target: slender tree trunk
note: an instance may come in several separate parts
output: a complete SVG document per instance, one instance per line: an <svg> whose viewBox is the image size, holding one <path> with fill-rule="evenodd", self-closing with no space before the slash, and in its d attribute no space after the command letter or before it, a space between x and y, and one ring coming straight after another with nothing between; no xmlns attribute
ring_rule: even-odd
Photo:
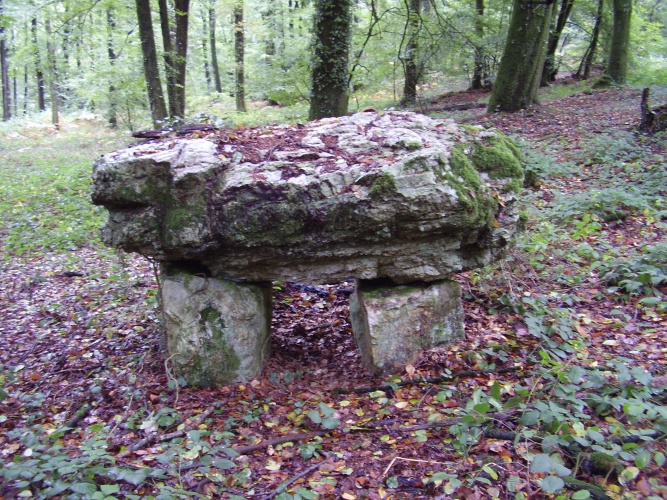
<svg viewBox="0 0 667 500"><path fill-rule="evenodd" d="M616 84L625 84L627 75L627 63L629 47L629 41L632 11L632 0L613 0L613 31L607 73Z"/></svg>
<svg viewBox="0 0 667 500"><path fill-rule="evenodd" d="M0 67L2 86L3 121L9 120L12 115L11 90L9 76L9 67L7 43L7 32L4 23L0 23ZM4 16L4 10L3 1L0 0L0 16Z"/></svg>
<svg viewBox="0 0 667 500"><path fill-rule="evenodd" d="M211 57L211 64L216 92L221 93L222 89L220 73L217 55L216 36L216 24L215 1L213 1L209 6L208 10L209 32L209 37Z"/></svg>
<svg viewBox="0 0 667 500"><path fill-rule="evenodd" d="M273 66L273 60L276 54L276 43L275 39L276 31L274 26L276 13L274 0L268 0L265 4L266 6L261 15L264 22L264 26L266 30L264 36L265 58L265 62L267 66Z"/></svg>
<svg viewBox="0 0 667 500"><path fill-rule="evenodd" d="M113 68L117 59L117 55L115 52L113 44L113 33L115 29L115 22L111 8L112 7L108 7L106 12L107 14L107 24L108 34L107 45L109 62L111 67ZM111 128L117 128L118 124L117 117L117 101L116 90L112 82L109 86L109 114L108 123Z"/></svg>
<svg viewBox="0 0 667 500"><path fill-rule="evenodd" d="M245 37L243 20L244 0L236 0L234 7L234 20L235 42L235 58L236 68L235 72L236 80L235 95L237 112L246 112L245 93L244 47Z"/></svg>
<svg viewBox="0 0 667 500"><path fill-rule="evenodd" d="M548 0L544 3L528 3L523 0L514 0L513 10L508 31L508 35L493 92L490 99L488 108L489 112L502 111L513 112L528 107L536 102L539 85L546 55L546 46L552 14L554 6L553 0Z"/></svg>
<svg viewBox="0 0 667 500"><path fill-rule="evenodd" d="M352 0L317 0L315 4L314 35L314 51L312 67L312 85L309 118L313 120L325 117L346 115L348 108L348 66L352 20Z"/></svg>
<svg viewBox="0 0 667 500"><path fill-rule="evenodd" d="M421 0L410 0L406 2L408 18L406 28L408 39L406 46L405 54L401 59L404 69L404 77L405 75L403 94L401 105L406 106L414 104L417 98L417 86L419 81L420 75L418 64L419 38L419 34L421 27L421 15L420 11L421 5Z"/></svg>
<svg viewBox="0 0 667 500"><path fill-rule="evenodd" d="M37 32L37 25L38 25L36 17L33 17L31 21L32 31L33 36L34 50L33 54L36 71L37 88L38 98L38 108L41 112L46 110L45 95L45 86L44 77L41 60L39 52L39 46Z"/></svg>
<svg viewBox="0 0 667 500"><path fill-rule="evenodd" d="M603 13L604 9L604 0L598 0L598 9L597 16L595 19L595 24L593 27L593 34L591 37L591 42L586 53L586 56L584 60L584 70L583 79L586 80L591 76L591 69L593 66L593 62L598 46L598 41L600 38L600 30L602 26Z"/></svg>
<svg viewBox="0 0 667 500"><path fill-rule="evenodd" d="M50 19L47 17L45 21L45 25L47 34L47 57L49 64L49 84L51 107L51 111L52 123L56 129L60 129L59 114L59 105L58 78L57 57L56 59L55 47L52 42L52 34Z"/></svg>
<svg viewBox="0 0 667 500"><path fill-rule="evenodd" d="M172 35L171 23L166 0L158 0L163 43L168 96L169 100L169 117L183 118L185 114L185 85L189 14L189 0L175 0L174 4L175 16L175 35Z"/></svg>
<svg viewBox="0 0 667 500"><path fill-rule="evenodd" d="M487 75L485 60L484 39L484 0L475 0L476 6L475 31L475 54L473 76L471 84L471 90L480 90L484 88Z"/></svg>
<svg viewBox="0 0 667 500"><path fill-rule="evenodd" d="M153 121L156 127L167 117L167 111L160 79L157 57L152 24L150 5L150 0L136 0L137 14L143 55L144 69L148 95Z"/></svg>
<svg viewBox="0 0 667 500"><path fill-rule="evenodd" d="M175 76L177 101L172 108L172 115L183 118L185 116L186 98L186 71L188 40L189 10L190 0L175 0L176 19L175 60L175 68L176 72Z"/></svg>
<svg viewBox="0 0 667 500"><path fill-rule="evenodd" d="M24 92L23 111L23 115L26 115L28 111L29 83L28 66L24 66Z"/></svg>
<svg viewBox="0 0 667 500"><path fill-rule="evenodd" d="M547 54L541 80L541 85L546 86L551 82L555 81L558 68L556 64L556 53L561 36L570 14L575 0L562 0L557 21L550 32L547 47Z"/></svg>
<svg viewBox="0 0 667 500"><path fill-rule="evenodd" d="M208 18L207 20L208 9L203 5L201 11L202 27L201 38L203 61L204 59L204 75L206 83L207 93L210 92L211 86L211 74L208 51L209 38L208 29Z"/></svg>

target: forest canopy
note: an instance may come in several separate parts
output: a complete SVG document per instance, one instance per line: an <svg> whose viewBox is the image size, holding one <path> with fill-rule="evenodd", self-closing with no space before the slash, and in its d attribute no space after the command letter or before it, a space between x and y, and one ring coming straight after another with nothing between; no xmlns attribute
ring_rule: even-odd
<svg viewBox="0 0 667 500"><path fill-rule="evenodd" d="M315 46L314 39L317 6L336 2L301 0L177 0L122 2L115 0L89 0L29 1L1 0L0 5L4 119L50 109L55 122L62 111L87 111L106 118L110 125L133 129L146 125L150 115L149 96L157 92L164 101L164 116L181 119L203 112L220 118L235 108L243 111L246 101L262 101L281 106L295 105L298 117L306 114L303 108L311 99ZM512 44L508 37L513 1L367 0L355 2L337 2L351 14L340 17L350 28L350 43L346 74L351 111L369 104L412 104L444 80L454 81L463 87L490 87L496 79L504 50ZM604 72L611 63L609 54L617 41L614 15L632 5L626 52L627 82L647 85L667 80L667 5L659 0L638 0L633 4L619 0L562 0L548 3L552 11L543 85L559 73L583 77ZM144 35L141 27L153 27L155 80L147 79ZM153 15L142 25L140 11Z"/></svg>

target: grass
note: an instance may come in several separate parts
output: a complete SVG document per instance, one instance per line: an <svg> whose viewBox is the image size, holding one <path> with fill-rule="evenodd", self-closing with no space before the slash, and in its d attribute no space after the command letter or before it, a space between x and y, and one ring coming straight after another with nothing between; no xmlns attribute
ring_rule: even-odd
<svg viewBox="0 0 667 500"><path fill-rule="evenodd" d="M89 121L65 121L60 132L39 122L18 121L3 125L0 131L0 213L4 214L0 222L0 244L5 258L37 252L64 251L99 242L99 230L106 215L103 209L92 205L90 199L92 165L96 158L103 153L117 149L129 142L127 134L109 130L98 123Z"/></svg>

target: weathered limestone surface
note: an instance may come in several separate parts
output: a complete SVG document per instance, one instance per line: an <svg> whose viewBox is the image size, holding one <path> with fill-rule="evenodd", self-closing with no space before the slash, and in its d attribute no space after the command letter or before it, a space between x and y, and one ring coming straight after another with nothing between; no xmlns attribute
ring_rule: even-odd
<svg viewBox="0 0 667 500"><path fill-rule="evenodd" d="M460 294L449 279L454 273L486 265L501 257L511 244L519 222L514 197L522 185L523 170L517 148L501 133L404 112L368 113L317 121L301 126L222 131L207 138L152 141L102 156L95 166L93 201L109 209L109 219L101 234L106 244L152 257L165 264L163 292L170 353L180 373L189 373L190 383L206 385L257 375L268 355L269 296L265 283L276 280L323 284L355 277L361 284L353 300L353 326L366 366L374 371L393 370L414 359L419 349L447 342L459 335L462 328ZM374 289L370 281L382 279L405 288Z"/></svg>
<svg viewBox="0 0 667 500"><path fill-rule="evenodd" d="M337 282L352 276L362 279L389 278L398 283L447 279L452 273L485 265L497 259L506 249L516 230L517 214L513 203L515 191L520 187L523 173L515 147L500 133L460 127L448 122L410 113L366 113L314 122L294 131L302 136L291 148L262 151L265 161L248 162L241 146L217 144L207 139L176 140L144 144L103 156L94 167L94 202L108 207L111 216L102 233L105 243L168 261L193 260L205 265L214 276L241 281L281 280L303 282Z"/></svg>
<svg viewBox="0 0 667 500"><path fill-rule="evenodd" d="M401 371L407 364L414 363L424 349L444 344L451 344L463 336L463 314L460 285L456 281L446 280L438 282L409 286L377 285L371 282L358 283L355 291L350 298L350 315L356 342L360 349L363 365L371 371L382 372L392 372Z"/></svg>

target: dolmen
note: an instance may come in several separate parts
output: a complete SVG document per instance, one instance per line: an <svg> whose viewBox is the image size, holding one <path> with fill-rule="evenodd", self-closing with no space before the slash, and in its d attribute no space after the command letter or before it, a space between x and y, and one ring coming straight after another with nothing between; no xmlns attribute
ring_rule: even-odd
<svg viewBox="0 0 667 500"><path fill-rule="evenodd" d="M208 386L257 377L269 356L272 280L318 284L355 279L355 290L350 299L351 324L364 366L374 373L397 372L416 360L424 349L457 341L464 333L460 285L451 278L457 273L487 265L502 257L512 244L520 218L514 201L524 179L521 155L513 143L500 132L404 112L371 112L314 121L303 125L224 129L198 137L171 137L143 143L102 156L94 166L93 202L109 209L109 220L101 231L105 244L143 255L160 262L161 293L168 354L177 373L193 385Z"/></svg>

